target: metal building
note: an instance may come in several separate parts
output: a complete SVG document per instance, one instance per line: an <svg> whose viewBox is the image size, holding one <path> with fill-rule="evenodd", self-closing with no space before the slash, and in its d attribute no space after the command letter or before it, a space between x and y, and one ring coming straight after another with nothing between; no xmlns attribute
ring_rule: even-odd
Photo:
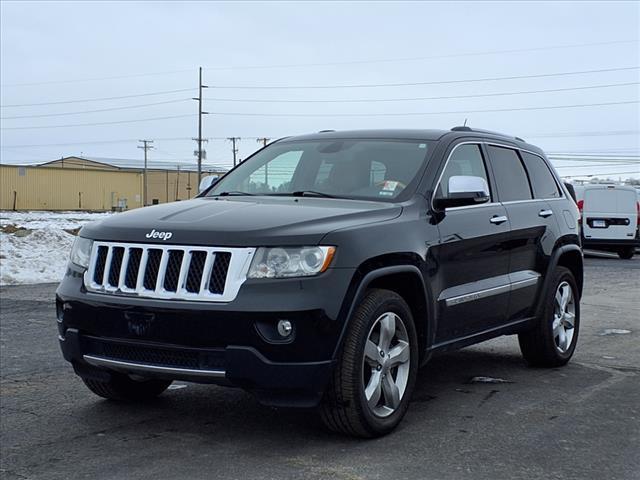
<svg viewBox="0 0 640 480"><path fill-rule="evenodd" d="M141 207L143 202L144 175L142 169L127 167L133 161L113 159L92 159L81 157L66 157L61 159L38 165L23 166L15 165L0 165L0 209L9 210L77 210L100 211L123 210ZM147 171L148 204L163 203L189 199L197 193L197 174L194 167L184 168L174 165L159 165L155 163ZM223 174L224 170L217 168L209 168L204 171L213 174Z"/></svg>

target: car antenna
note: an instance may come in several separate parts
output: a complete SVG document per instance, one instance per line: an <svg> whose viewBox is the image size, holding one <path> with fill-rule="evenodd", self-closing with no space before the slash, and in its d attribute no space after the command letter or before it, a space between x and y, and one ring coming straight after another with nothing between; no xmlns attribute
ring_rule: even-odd
<svg viewBox="0 0 640 480"><path fill-rule="evenodd" d="M467 122L467 118L465 118L463 126L466 126Z"/></svg>

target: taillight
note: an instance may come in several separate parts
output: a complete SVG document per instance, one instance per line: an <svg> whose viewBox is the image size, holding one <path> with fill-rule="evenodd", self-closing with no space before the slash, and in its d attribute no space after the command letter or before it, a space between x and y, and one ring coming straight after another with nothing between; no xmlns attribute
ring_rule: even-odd
<svg viewBox="0 0 640 480"><path fill-rule="evenodd" d="M578 220L581 224L582 220L582 218L583 210L584 200L579 200L577 203L577 204L579 211L579 216Z"/></svg>

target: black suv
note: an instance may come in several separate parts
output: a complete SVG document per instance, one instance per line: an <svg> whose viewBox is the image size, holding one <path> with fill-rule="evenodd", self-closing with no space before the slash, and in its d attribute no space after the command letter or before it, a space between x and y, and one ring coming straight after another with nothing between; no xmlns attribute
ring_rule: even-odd
<svg viewBox="0 0 640 480"><path fill-rule="evenodd" d="M317 407L328 428L364 438L386 434L398 424L407 410L419 366L434 355L507 334L517 334L524 358L530 365L556 367L569 362L578 338L583 272L577 207L540 149L515 137L458 126L449 131L433 130L328 131L278 140L254 154L192 200L134 210L83 227L73 248L68 270L57 292L57 317L61 350L88 388L100 396L118 400L145 400L161 394L174 379L237 386L253 393L264 405Z"/></svg>

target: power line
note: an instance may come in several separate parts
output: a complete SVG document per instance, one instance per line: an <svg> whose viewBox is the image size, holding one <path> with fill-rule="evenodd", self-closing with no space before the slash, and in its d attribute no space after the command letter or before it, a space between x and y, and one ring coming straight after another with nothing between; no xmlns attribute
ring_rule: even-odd
<svg viewBox="0 0 640 480"><path fill-rule="evenodd" d="M410 101L473 98L530 94L572 91L635 85L639 85L640 82L626 82L622 83L563 88L539 90L535 90L508 92L501 92L481 94L441 96L421 97L411 97L379 99L341 99L319 100L312 100L304 99L300 100L282 99L258 99L254 98L250 99L208 98L204 100L222 102L273 103L368 103L385 102Z"/></svg>
<svg viewBox="0 0 640 480"><path fill-rule="evenodd" d="M230 70L253 69L296 68L366 64L389 63L428 60L443 58L453 58L477 56L496 55L561 49L634 43L638 40L614 40L612 41L594 42L575 44L567 44L515 49L510 49L443 54L417 57L392 58L315 63L303 63L285 64L232 66L206 67L205 70ZM141 73L112 76L94 77L79 79L56 80L22 83L2 84L1 87L20 87L53 84L78 83L131 78L153 76L159 76L190 72L192 69L181 69L168 71Z"/></svg>
<svg viewBox="0 0 640 480"><path fill-rule="evenodd" d="M526 135L529 138L550 138L554 137L558 138L565 137L588 137L607 136L630 135L637 135L640 131L640 130L619 130L621 131L589 132L574 132L560 133L548 134Z"/></svg>
<svg viewBox="0 0 640 480"><path fill-rule="evenodd" d="M618 40L616 41L596 42L577 44L571 44L513 49L486 51L467 52L454 54L446 54L415 57L407 57L365 60L356 60L332 62L287 64L265 65L231 66L211 67L205 67L205 70L231 70L256 69L294 68L350 65L418 61L445 58L454 58L476 56L517 53L572 48L630 43L637 43L637 40Z"/></svg>
<svg viewBox="0 0 640 480"><path fill-rule="evenodd" d="M407 112L397 113L393 112L375 113L312 113L308 114L302 113L255 113L233 112L214 112L213 115L224 116L244 116L267 117L376 117L399 116L416 116L442 114L457 114L480 113L522 111L543 110L590 107L619 105L634 104L640 103L639 99L634 101L610 102L584 104L580 104L549 106L509 108L472 110L441 111L423 112Z"/></svg>
<svg viewBox="0 0 640 480"><path fill-rule="evenodd" d="M640 133L640 130L625 130L621 131L585 132L568 132L544 134L522 134L523 137L530 138L593 137L609 136L636 135ZM89 145L128 143L133 143L139 141L133 138L131 139L97 140L82 142L51 143L35 144L0 145L0 148L9 149L14 149L40 147L53 147L66 146ZM183 141L192 140L192 137L155 137L155 141ZM619 149L605 149L608 151L634 151L638 149L634 147ZM600 154L605 152L594 150L588 150L586 151L573 151L568 154L595 152ZM254 140L262 139L262 137L242 135L242 138ZM211 140L226 140L228 137L207 137ZM554 152L555 155L566 154L562 152ZM548 155L553 155L549 152Z"/></svg>
<svg viewBox="0 0 640 480"><path fill-rule="evenodd" d="M495 77L486 77L471 79L448 80L444 81L413 82L374 84L359 84L337 85L264 85L252 86L216 85L211 88L222 89L328 89L351 88L365 88L388 87L452 84L521 79L537 78L556 77L620 71L637 70L640 66L634 66L630 67L624 67L601 69L551 73L513 76Z"/></svg>
<svg viewBox="0 0 640 480"><path fill-rule="evenodd" d="M34 86L50 84L80 83L95 81L111 80L132 78L154 76L168 75L178 73L191 72L193 69L184 69L182 70L178 70L159 72L143 73L123 75L113 76L97 77L81 79L59 80L24 83L4 84L0 85L2 87L13 87Z"/></svg>
<svg viewBox="0 0 640 480"><path fill-rule="evenodd" d="M174 100L133 105L100 109L88 110L71 112L67 112L47 114L25 115L5 117L1 117L2 120L49 117L73 115L94 113L132 109L153 106L184 102L191 99L178 99Z"/></svg>
<svg viewBox="0 0 640 480"><path fill-rule="evenodd" d="M600 167L604 167L611 166L611 164L592 164L590 165L571 165L555 166L556 169L567 168L576 169L589 168ZM640 163L636 162L631 162L633 163L625 163L615 164L616 167L625 166L640 165Z"/></svg>
<svg viewBox="0 0 640 480"><path fill-rule="evenodd" d="M74 127L95 126L106 125L121 124L143 122L161 120L191 117L197 114L185 114L183 115L178 115L159 117L153 117L141 119L117 121L88 123L59 125L41 126L13 127L1 127L0 130L23 130L38 129L59 128Z"/></svg>
<svg viewBox="0 0 640 480"><path fill-rule="evenodd" d="M152 96L186 92L195 90L192 87L187 89L183 89L163 91L117 96L82 99L68 100L48 102L44 102L27 104L10 104L0 105L1 108L29 107L36 106L56 105L76 103L82 103L104 101Z"/></svg>

